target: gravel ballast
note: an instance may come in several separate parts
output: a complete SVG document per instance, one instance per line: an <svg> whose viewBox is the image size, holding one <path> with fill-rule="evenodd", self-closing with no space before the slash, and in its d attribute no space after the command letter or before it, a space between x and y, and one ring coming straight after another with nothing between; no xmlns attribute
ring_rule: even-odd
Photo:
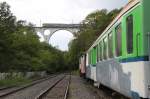
<svg viewBox="0 0 150 99"><path fill-rule="evenodd" d="M99 99L99 97L94 91L90 89L88 84L86 84L86 81L85 81L81 78L78 76L71 76L71 82L69 88L69 92L68 99Z"/></svg>

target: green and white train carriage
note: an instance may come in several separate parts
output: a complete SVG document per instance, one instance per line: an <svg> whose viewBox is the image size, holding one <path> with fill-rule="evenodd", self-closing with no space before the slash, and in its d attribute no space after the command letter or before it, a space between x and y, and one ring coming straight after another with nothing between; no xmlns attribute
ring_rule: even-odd
<svg viewBox="0 0 150 99"><path fill-rule="evenodd" d="M94 43L89 49L86 54L86 77L91 79L100 84L102 84L115 90L129 97L135 98L139 97L146 98L150 98L150 0L135 0L126 5L121 12L114 20L105 30L102 34Z"/></svg>

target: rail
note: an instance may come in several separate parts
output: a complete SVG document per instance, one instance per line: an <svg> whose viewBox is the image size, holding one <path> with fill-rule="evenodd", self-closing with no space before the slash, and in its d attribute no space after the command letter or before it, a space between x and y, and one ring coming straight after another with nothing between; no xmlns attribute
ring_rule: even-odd
<svg viewBox="0 0 150 99"><path fill-rule="evenodd" d="M65 93L64 99L67 99L69 91L69 88L71 80L71 73L69 79Z"/></svg>
<svg viewBox="0 0 150 99"><path fill-rule="evenodd" d="M70 74L68 79L67 77L69 76L66 75L64 76L60 78L58 79L60 80L58 80L52 85L47 89L46 89L42 92L36 97L34 98L37 99L47 99L44 97L48 97L49 94L53 96L54 96L56 95L49 93L53 90L54 91L56 91L57 87L58 86L62 84L67 81L67 85L66 86L64 84L63 87L65 86L65 90L63 93L60 94L64 94L64 98L62 99L67 99L69 91L69 87L71 78L71 76ZM56 88L56 89L55 90L55 88Z"/></svg>
<svg viewBox="0 0 150 99"><path fill-rule="evenodd" d="M0 98L5 97L12 94L25 89L29 87L33 86L42 82L55 77L57 76L55 75L51 76L47 76L49 77L43 79L39 79L29 84L25 85L21 87L19 87L13 90L9 90L10 88L14 88L12 87L7 87L9 88L5 87L7 88L2 88L0 91L0 93L2 92L2 94L0 94L0 97ZM3 93L5 90L7 92Z"/></svg>

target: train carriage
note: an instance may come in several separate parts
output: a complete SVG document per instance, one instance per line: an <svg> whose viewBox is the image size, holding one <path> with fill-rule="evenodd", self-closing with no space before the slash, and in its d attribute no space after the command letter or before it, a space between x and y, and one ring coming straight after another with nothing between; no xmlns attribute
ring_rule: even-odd
<svg viewBox="0 0 150 99"><path fill-rule="evenodd" d="M125 6L123 10L120 13L99 37L89 49L86 53L86 77L91 79L100 84L102 84L119 92L129 97L135 98L139 97L146 98L150 98L150 9L150 0L133 0Z"/></svg>
<svg viewBox="0 0 150 99"><path fill-rule="evenodd" d="M86 69L86 55L84 54L80 57L79 62L79 69L80 75L81 77L85 77Z"/></svg>

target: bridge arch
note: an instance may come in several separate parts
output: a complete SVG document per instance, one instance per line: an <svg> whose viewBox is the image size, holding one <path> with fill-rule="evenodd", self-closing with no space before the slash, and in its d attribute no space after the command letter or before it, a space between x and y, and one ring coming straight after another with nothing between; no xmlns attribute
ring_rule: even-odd
<svg viewBox="0 0 150 99"><path fill-rule="evenodd" d="M69 32L71 31L63 30L57 30L59 31L55 31L53 35L51 37L49 41L49 45L50 44L55 47L58 48L63 51L67 51L68 49L68 45L71 40L75 38L74 37L73 33Z"/></svg>
<svg viewBox="0 0 150 99"><path fill-rule="evenodd" d="M78 24L43 24L43 26L41 27L35 27L35 31L38 32L40 32L43 37L45 42L48 43L49 43L49 41L52 35L58 31L63 30L64 30L68 31L74 35L79 31L80 25ZM43 33L47 30L48 30L51 32L47 35L46 35Z"/></svg>
<svg viewBox="0 0 150 99"><path fill-rule="evenodd" d="M63 30L67 31L71 33L73 34L71 35L75 35L78 31L79 30L67 29L57 29L51 32L51 36L57 32Z"/></svg>

